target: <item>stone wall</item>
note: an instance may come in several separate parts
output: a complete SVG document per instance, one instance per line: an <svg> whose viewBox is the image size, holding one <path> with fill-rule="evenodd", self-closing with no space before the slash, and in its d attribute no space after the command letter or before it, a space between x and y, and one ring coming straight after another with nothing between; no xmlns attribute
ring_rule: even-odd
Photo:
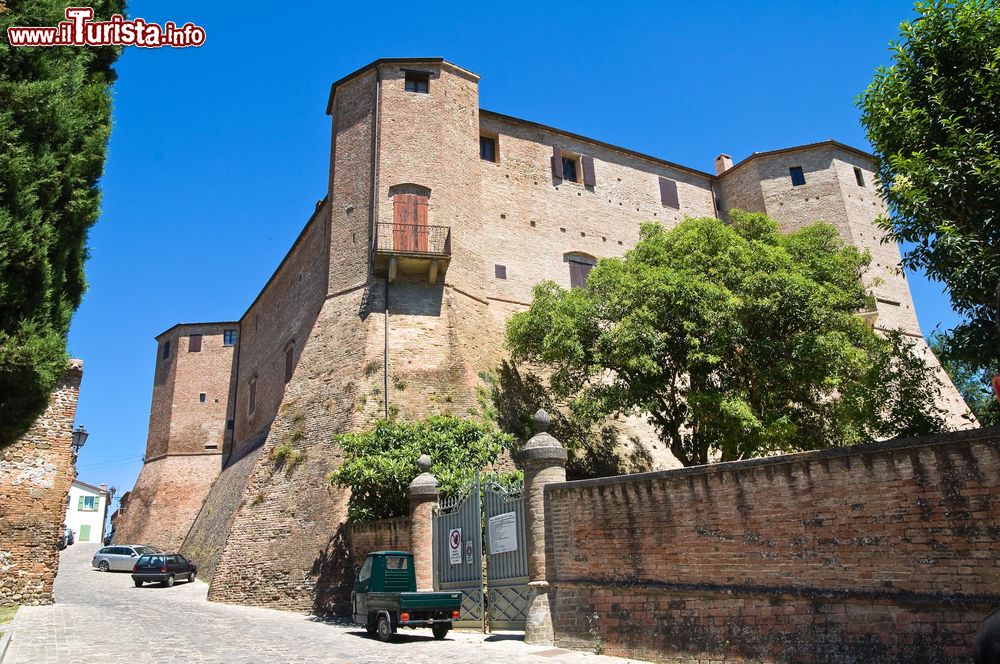
<svg viewBox="0 0 1000 664"><path fill-rule="evenodd" d="M53 582L58 569L58 540L63 533L68 493L76 472L73 464L72 433L82 375L83 362L71 359L68 369L57 385L46 410L21 439L0 452L0 583L0 606L50 604L53 600Z"/></svg>
<svg viewBox="0 0 1000 664"><path fill-rule="evenodd" d="M410 517L399 517L376 521L351 523L347 527L353 572L356 574L368 553L387 550L410 551Z"/></svg>
<svg viewBox="0 0 1000 664"><path fill-rule="evenodd" d="M169 455L145 463L130 493L128 504L116 520L115 544L145 544L176 552L180 548L219 472L220 458L218 453L187 455Z"/></svg>
<svg viewBox="0 0 1000 664"><path fill-rule="evenodd" d="M223 469L213 484L194 520L180 549L181 553L196 564L199 578L210 583L230 532L238 508L242 505L249 478L262 448L258 448L250 451L239 459L231 459L229 465Z"/></svg>
<svg viewBox="0 0 1000 664"><path fill-rule="evenodd" d="M592 648L595 629L609 653L662 661L967 662L977 626L1000 602L1000 430L993 429L640 475L550 485L546 491L547 573L556 590L554 621L557 645Z"/></svg>

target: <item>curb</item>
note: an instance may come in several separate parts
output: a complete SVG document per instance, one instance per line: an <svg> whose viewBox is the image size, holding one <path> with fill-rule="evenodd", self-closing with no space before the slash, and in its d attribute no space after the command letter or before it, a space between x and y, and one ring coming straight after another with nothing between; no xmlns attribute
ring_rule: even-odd
<svg viewBox="0 0 1000 664"><path fill-rule="evenodd" d="M11 641L14 629L17 625L19 615L22 607L19 607L13 618L12 622L8 625L3 626L6 630L0 640L0 663L2 663Z"/></svg>

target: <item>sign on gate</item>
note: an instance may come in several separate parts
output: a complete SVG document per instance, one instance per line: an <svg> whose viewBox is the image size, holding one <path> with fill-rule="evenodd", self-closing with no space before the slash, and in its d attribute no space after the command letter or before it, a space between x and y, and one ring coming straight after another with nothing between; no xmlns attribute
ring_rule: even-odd
<svg viewBox="0 0 1000 664"><path fill-rule="evenodd" d="M465 564L473 564L473 542L469 539L465 544Z"/></svg>
<svg viewBox="0 0 1000 664"><path fill-rule="evenodd" d="M489 529L488 540L490 544L490 553L493 554L505 553L517 550L517 522L516 524L517 514L514 512L507 512L489 518Z"/></svg>
<svg viewBox="0 0 1000 664"><path fill-rule="evenodd" d="M462 532L461 528L454 528L449 531L449 563L453 565L461 564L462 560Z"/></svg>

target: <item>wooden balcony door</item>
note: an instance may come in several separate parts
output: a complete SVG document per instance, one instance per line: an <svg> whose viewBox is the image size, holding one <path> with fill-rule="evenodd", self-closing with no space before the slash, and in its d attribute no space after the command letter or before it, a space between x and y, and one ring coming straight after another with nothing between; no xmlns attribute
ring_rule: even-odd
<svg viewBox="0 0 1000 664"><path fill-rule="evenodd" d="M424 253L428 252L427 195L396 193L393 198L394 204L393 250L397 252L412 253Z"/></svg>

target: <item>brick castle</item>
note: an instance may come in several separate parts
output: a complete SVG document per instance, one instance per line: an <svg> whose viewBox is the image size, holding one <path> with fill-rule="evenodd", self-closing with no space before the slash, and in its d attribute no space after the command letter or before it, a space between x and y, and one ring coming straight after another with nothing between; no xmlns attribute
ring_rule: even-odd
<svg viewBox="0 0 1000 664"><path fill-rule="evenodd" d="M932 364L937 364L921 336L897 247L883 242L874 220L887 210L876 189L871 155L833 140L752 155L738 164L721 154L712 174L543 125L478 108L478 75L439 59L379 59L332 84L327 110L333 122L328 191L266 285L238 322L176 325L159 336L146 461L118 524L116 539L182 549L211 583L210 599L296 610L334 610L343 600L350 567L344 550L346 493L323 480L341 459L332 434L364 428L387 412L411 419L442 411L463 415L476 408L480 373L501 363L504 321L530 304L532 286L547 278L568 287L583 280L596 259L621 255L637 242L641 222L652 220L670 226L689 216L723 216L732 208L767 213L788 230L819 220L836 225L845 241L872 253L869 281L877 310L868 314L878 329L898 328L911 336ZM656 469L678 466L640 416L619 421L622 446L645 445ZM942 371L942 400L954 429L975 423L958 393ZM291 469L272 460L271 449L291 443L304 457Z"/></svg>

